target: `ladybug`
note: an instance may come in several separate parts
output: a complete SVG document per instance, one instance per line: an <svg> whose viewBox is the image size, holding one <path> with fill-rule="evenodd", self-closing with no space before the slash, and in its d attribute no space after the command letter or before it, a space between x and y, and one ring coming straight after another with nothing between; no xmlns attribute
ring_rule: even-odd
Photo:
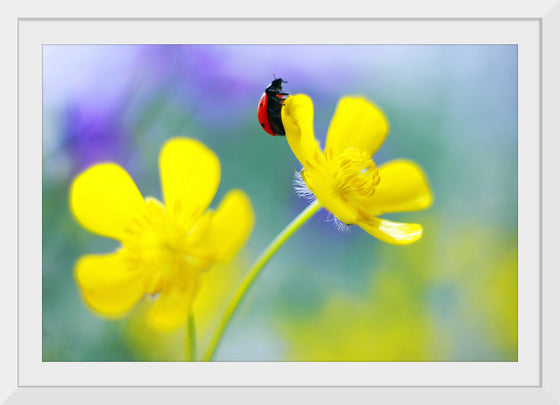
<svg viewBox="0 0 560 405"><path fill-rule="evenodd" d="M260 98L258 106L258 119L261 126L266 132L273 136L285 136L285 131L281 119L281 110L284 104L284 101L289 94L289 93L282 93L282 83L288 83L280 78L275 78L267 88Z"/></svg>

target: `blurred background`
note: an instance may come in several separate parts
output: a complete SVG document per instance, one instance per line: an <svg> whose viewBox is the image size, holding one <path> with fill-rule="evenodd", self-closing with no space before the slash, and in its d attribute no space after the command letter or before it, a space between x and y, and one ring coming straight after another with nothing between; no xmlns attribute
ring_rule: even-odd
<svg viewBox="0 0 560 405"><path fill-rule="evenodd" d="M127 169L144 196L161 197L157 160L160 147L171 136L182 135L201 140L220 157L223 178L212 207L216 206L229 189L240 188L249 194L257 216L254 231L243 251L230 263L208 271L195 308L200 354L204 350L224 308L250 266L267 244L308 204L293 192L294 173L301 168L283 137L271 137L260 128L256 115L258 99L275 75L286 80L285 91L310 94L315 106L315 132L322 145L338 100L345 95L365 95L384 110L392 127L388 138L373 158L377 165L396 158L413 159L425 169L436 200L430 210L383 216L391 220L422 223L425 235L419 242L405 247L385 244L356 227L341 233L323 209L282 247L264 270L226 334L214 360L223 361L517 361L517 47L506 45L388 45L237 45L217 46L47 45L43 47L43 361L171 361L183 359L185 330L166 335L149 329L144 322L145 301L123 320L105 320L88 311L73 279L73 264L82 254L112 252L119 243L89 233L78 225L69 212L68 193L73 176L97 162L113 161Z"/></svg>

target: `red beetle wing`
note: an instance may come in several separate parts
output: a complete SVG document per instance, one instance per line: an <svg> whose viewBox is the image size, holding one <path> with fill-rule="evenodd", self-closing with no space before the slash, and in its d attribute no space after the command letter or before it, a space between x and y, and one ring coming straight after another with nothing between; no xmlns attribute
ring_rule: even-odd
<svg viewBox="0 0 560 405"><path fill-rule="evenodd" d="M268 102L268 96L264 92L259 100L258 109L258 119L259 123L263 129L265 131L271 135L275 137L275 133L272 130L268 118L267 110Z"/></svg>

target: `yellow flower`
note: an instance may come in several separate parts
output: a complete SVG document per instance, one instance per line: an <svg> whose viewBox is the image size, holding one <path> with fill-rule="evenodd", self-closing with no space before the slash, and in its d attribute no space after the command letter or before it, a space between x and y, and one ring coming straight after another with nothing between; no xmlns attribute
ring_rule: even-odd
<svg viewBox="0 0 560 405"><path fill-rule="evenodd" d="M286 137L293 152L303 166L302 177L307 186L321 204L344 224L357 224L367 232L383 241L394 244L409 244L419 239L422 234L422 227L418 224L398 223L379 218L382 213L387 213L425 209L431 205L433 198L425 175L418 165L408 160L394 160L378 167L371 158L383 142L388 132L389 125L382 111L364 98L356 97L344 97L340 101L327 134L325 150L323 154L314 136L313 125L313 103L307 95L295 95L287 98L282 113L282 120L286 133Z"/></svg>
<svg viewBox="0 0 560 405"><path fill-rule="evenodd" d="M379 268L374 271L364 295L339 291L332 293L322 305L311 310L304 310L297 314L278 319L275 324L286 343L284 361L432 361L449 360L449 344L448 337L433 320L429 307L423 299L424 293L429 287L428 283L420 281L408 272L402 272L395 268ZM417 261L413 266L422 267Z"/></svg>
<svg viewBox="0 0 560 405"><path fill-rule="evenodd" d="M198 140L185 138L172 138L162 148L159 159L160 174L164 204L151 197L143 198L132 179L124 169L113 163L98 164L78 175L71 186L70 197L71 210L79 223L91 232L120 241L123 245L115 253L83 256L76 262L75 277L85 302L92 310L103 316L116 317L124 315L147 294L155 296L155 301L148 314L148 323L160 330L171 330L184 325L197 291L201 273L214 263L228 260L240 249L250 235L254 222L254 214L250 200L243 191L233 190L226 194L216 211L207 209L217 190L221 174L220 163L216 155Z"/></svg>

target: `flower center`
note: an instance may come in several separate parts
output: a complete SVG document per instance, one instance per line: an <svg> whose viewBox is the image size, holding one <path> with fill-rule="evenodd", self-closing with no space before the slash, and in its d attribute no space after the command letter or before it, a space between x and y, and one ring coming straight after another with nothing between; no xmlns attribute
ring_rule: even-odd
<svg viewBox="0 0 560 405"><path fill-rule="evenodd" d="M352 148L348 148L340 155L336 158L334 168L334 186L337 191L343 194L357 194L365 196L371 196L375 192L375 188L379 183L380 179L378 170L372 159L365 153Z"/></svg>
<svg viewBox="0 0 560 405"><path fill-rule="evenodd" d="M165 288L166 284L170 282L183 284L191 282L197 273L208 268L212 260L202 252L198 252L193 240L197 233L197 229L187 230L171 215L167 212L164 206L157 200L148 197L143 215L135 219L130 230L130 237L122 241L124 247L131 266L149 273L152 281L148 290L153 293Z"/></svg>
<svg viewBox="0 0 560 405"><path fill-rule="evenodd" d="M186 237L186 232L173 219L166 211L164 206L157 200L149 198L146 202L145 209L142 215L135 218L130 231L131 238L123 242L126 247L143 253L147 253L153 251L161 254L166 253L181 253L184 249L184 241Z"/></svg>

